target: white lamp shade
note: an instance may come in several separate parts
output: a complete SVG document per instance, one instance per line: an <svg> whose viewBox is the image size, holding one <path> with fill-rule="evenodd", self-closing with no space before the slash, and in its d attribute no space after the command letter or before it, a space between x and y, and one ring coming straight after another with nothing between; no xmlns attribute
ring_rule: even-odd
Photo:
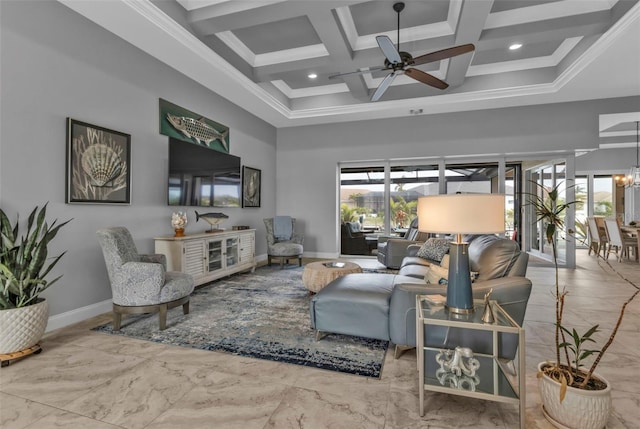
<svg viewBox="0 0 640 429"><path fill-rule="evenodd" d="M449 234L484 234L505 232L505 194L450 194L419 197L417 210L419 223L418 229L425 232Z"/></svg>

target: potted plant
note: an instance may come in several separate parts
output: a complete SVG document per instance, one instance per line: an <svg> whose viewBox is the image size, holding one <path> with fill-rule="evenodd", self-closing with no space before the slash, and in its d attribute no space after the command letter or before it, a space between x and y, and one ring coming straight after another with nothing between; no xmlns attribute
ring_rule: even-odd
<svg viewBox="0 0 640 429"><path fill-rule="evenodd" d="M567 328L563 323L563 316L568 292L559 286L557 251L555 236L564 226L564 214L566 209L576 202L559 202L559 184L550 191L534 182L541 192L536 194L529 194L531 204L535 211L537 219L545 224L545 238L552 248L555 271L555 353L554 360L543 362L538 365L538 385L545 416L555 426L564 428L599 429L604 427L609 417L611 405L611 387L608 381L595 371L603 356L614 340L628 304L633 300L640 290L636 291L622 306L616 324L607 341L601 349L586 348L596 341L591 337L599 330L599 324L589 328L584 334L580 334L574 329ZM595 355L594 361L589 368L582 366L584 360Z"/></svg>
<svg viewBox="0 0 640 429"><path fill-rule="evenodd" d="M44 333L48 320L48 305L46 300L40 297L41 293L60 279L61 276L49 281L45 278L66 252L55 257L48 264L48 245L58 233L59 229L71 220L56 225L56 220L49 226L45 220L47 203L40 209L36 206L29 216L25 233L20 235L19 216L13 226L4 211L0 210L0 354L7 354L31 348L39 341Z"/></svg>

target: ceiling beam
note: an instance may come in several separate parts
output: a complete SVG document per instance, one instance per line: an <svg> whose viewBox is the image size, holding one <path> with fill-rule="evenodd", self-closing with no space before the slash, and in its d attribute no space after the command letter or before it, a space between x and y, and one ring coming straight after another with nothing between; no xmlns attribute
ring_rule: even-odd
<svg viewBox="0 0 640 429"><path fill-rule="evenodd" d="M261 1L226 2L232 4L239 4L234 8L230 9L226 3L217 4L189 12L189 20L193 28L202 36L206 36L225 31L232 31L238 28L245 28L275 22L307 15L316 12L329 11L334 8L358 2L354 0L344 0L327 2L305 1L272 1L266 3Z"/></svg>
<svg viewBox="0 0 640 429"><path fill-rule="evenodd" d="M460 45L470 43L477 45L485 23L493 5L493 0L465 0L461 9L456 31L455 45ZM473 57L472 53L450 58L445 81L452 87L458 86L463 83Z"/></svg>
<svg viewBox="0 0 640 429"><path fill-rule="evenodd" d="M340 64L350 64L353 57L353 53L349 48L341 27L335 19L331 10L327 9L326 10L309 13L308 17L317 34L327 50L333 62ZM361 75L351 75L342 79L346 84L352 94L355 98L360 99L368 97L368 89Z"/></svg>

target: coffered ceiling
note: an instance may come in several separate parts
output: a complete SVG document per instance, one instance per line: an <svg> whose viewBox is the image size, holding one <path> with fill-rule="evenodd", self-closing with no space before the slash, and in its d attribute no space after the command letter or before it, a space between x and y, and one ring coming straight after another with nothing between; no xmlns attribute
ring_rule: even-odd
<svg viewBox="0 0 640 429"><path fill-rule="evenodd" d="M383 66L385 58L376 41L376 35L386 35L397 44L397 16L392 1L300 0L265 0L249 1L227 0L108 0L104 1L58 0L217 93L278 127L533 104L634 95L640 95L640 0L451 0L405 1L405 9L400 15L400 49L415 57L454 46L470 43L476 45L473 52L415 67L449 83L448 89L439 90L403 75L398 76L379 101L370 102L371 95L390 70L368 70ZM335 78L330 76L354 71L360 72ZM509 50L515 42L522 45L519 49Z"/></svg>

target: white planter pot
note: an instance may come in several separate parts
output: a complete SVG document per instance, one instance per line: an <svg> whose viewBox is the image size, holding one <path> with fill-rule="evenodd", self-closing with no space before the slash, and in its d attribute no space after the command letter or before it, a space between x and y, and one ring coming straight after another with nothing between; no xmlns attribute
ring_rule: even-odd
<svg viewBox="0 0 640 429"><path fill-rule="evenodd" d="M590 391L568 387L564 400L560 404L560 383L545 375L538 379L538 386L543 406L544 415L554 426L564 429L570 428L581 429L602 429L606 424L610 414L611 406L611 384L599 374L594 373L598 378L607 384L607 389L596 391ZM538 372L547 363L543 362L538 364Z"/></svg>
<svg viewBox="0 0 640 429"><path fill-rule="evenodd" d="M42 299L35 304L24 307L13 309L0 310L0 354L8 354L27 349L38 343L44 334L48 320L48 304L46 300Z"/></svg>

